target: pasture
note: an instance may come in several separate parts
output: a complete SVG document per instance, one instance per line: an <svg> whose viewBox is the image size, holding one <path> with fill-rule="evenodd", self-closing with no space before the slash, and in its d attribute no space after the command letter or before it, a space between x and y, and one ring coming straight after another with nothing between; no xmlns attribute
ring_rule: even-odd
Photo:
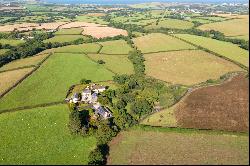
<svg viewBox="0 0 250 166"><path fill-rule="evenodd" d="M28 164L35 165L39 164L52 165L57 164L68 165L72 164L79 165L87 164L89 152L94 149L96 145L96 140L92 137L87 137L73 136L70 134L67 126L68 122L68 115L69 113L67 105L55 105L57 106L44 107L10 113L0 114L0 151L1 155L0 160L1 165L9 164L18 165Z"/></svg>
<svg viewBox="0 0 250 166"><path fill-rule="evenodd" d="M147 29L158 29L163 28L178 29L189 29L193 27L195 25L191 22L175 19L163 19L165 20L161 20L158 24L156 23L150 25L145 27Z"/></svg>
<svg viewBox="0 0 250 166"><path fill-rule="evenodd" d="M146 67L146 74L148 75L164 81L169 82L173 84L191 85L207 81L209 79L218 79L220 76L233 71L242 71L243 69L232 63L208 53L200 50L186 50L184 51L177 51L161 53L148 54L144 55L145 59L146 59L145 63Z"/></svg>
<svg viewBox="0 0 250 166"><path fill-rule="evenodd" d="M96 54L88 54L88 57L92 59L97 62L99 60L103 60L105 63L103 66L115 73L118 74L133 74L134 72L133 65L129 59L128 59L127 55L114 55Z"/></svg>
<svg viewBox="0 0 250 166"><path fill-rule="evenodd" d="M26 69L21 69L12 71L4 72L0 73L0 95L4 93L4 92L15 84L20 80L27 74L31 72L34 69L32 68L24 68Z"/></svg>
<svg viewBox="0 0 250 166"><path fill-rule="evenodd" d="M53 34L58 35L81 35L81 34L83 30L82 28L70 28L68 29L60 29L56 32Z"/></svg>
<svg viewBox="0 0 250 166"><path fill-rule="evenodd" d="M59 43L70 42L74 41L78 39L82 39L86 38L82 35L57 35L53 37L48 39L44 40L45 43L50 43L48 42L54 43L58 42Z"/></svg>
<svg viewBox="0 0 250 166"><path fill-rule="evenodd" d="M46 61L42 64L40 68L0 100L0 106L1 110L14 108L26 106L31 106L46 103L56 102L64 100L68 89L71 85L79 83L81 79L85 78L94 81L103 81L112 79L113 73L107 70L102 66L90 60L89 58L82 54L59 53L55 53Z"/></svg>
<svg viewBox="0 0 250 166"><path fill-rule="evenodd" d="M174 36L176 36L187 41L205 48L218 54L231 60L239 63L247 67L249 67L249 53L248 51L241 48L234 44L213 39L200 36L191 35L187 34L178 34Z"/></svg>
<svg viewBox="0 0 250 166"><path fill-rule="evenodd" d="M174 113L179 127L190 128L213 129L217 130L234 131L241 131L247 132L249 129L249 92L249 79L245 77L246 76L242 74L236 76L220 85L206 87L195 90L185 97L182 100L176 107Z"/></svg>
<svg viewBox="0 0 250 166"><path fill-rule="evenodd" d="M99 44L93 43L85 43L87 44L74 45L70 45L62 47L46 50L45 52L49 52L64 53L97 53L98 51L101 47Z"/></svg>
<svg viewBox="0 0 250 166"><path fill-rule="evenodd" d="M130 50L131 52L132 50L132 48L128 45L126 41L122 40L117 40L113 41L101 42L100 44L103 46L100 52L102 54L115 54L113 55L120 54L128 54Z"/></svg>
<svg viewBox="0 0 250 166"><path fill-rule="evenodd" d="M249 18L240 19L237 19L229 20L221 22L212 23L203 25L199 27L199 29L204 30L216 30L221 32L225 34L225 36L232 36L249 35Z"/></svg>
<svg viewBox="0 0 250 166"><path fill-rule="evenodd" d="M34 66L41 62L42 60L48 56L48 54L38 54L38 55L31 57L29 57L21 59L16 60L9 63L8 63L0 68L0 71L15 69L17 68L29 66Z"/></svg>
<svg viewBox="0 0 250 166"><path fill-rule="evenodd" d="M90 15L78 15L80 16L75 16L77 17L73 20L77 21L88 22L90 23L103 24L105 25L109 23L105 21L98 16Z"/></svg>
<svg viewBox="0 0 250 166"><path fill-rule="evenodd" d="M248 145L249 143L249 137L246 135L235 135L232 133L217 133L202 131L204 132L173 129L160 129L147 127L147 128L142 129L138 128L122 132L110 142L110 148L108 161L108 165L174 165L200 165L235 164L248 164L249 160L248 152L249 153Z"/></svg>
<svg viewBox="0 0 250 166"><path fill-rule="evenodd" d="M144 53L162 52L175 50L192 49L196 49L195 47L171 36L159 33L151 33L151 34L140 37L133 39L133 41L136 47Z"/></svg>
<svg viewBox="0 0 250 166"><path fill-rule="evenodd" d="M12 46L16 46L25 42L23 40L9 39L0 39L0 42L2 45L7 44Z"/></svg>
<svg viewBox="0 0 250 166"><path fill-rule="evenodd" d="M83 35L89 35L96 38L97 38L114 37L120 35L127 36L128 34L126 30L114 28L112 27L82 27L84 28Z"/></svg>

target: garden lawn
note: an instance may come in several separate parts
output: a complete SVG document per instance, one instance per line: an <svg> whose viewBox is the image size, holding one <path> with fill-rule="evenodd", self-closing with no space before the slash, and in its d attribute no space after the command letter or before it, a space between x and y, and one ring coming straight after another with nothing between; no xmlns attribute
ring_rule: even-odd
<svg viewBox="0 0 250 166"><path fill-rule="evenodd" d="M21 67L31 66L36 65L48 56L48 54L41 54L34 56L16 60L9 63L8 63L0 68L0 71L15 69Z"/></svg>
<svg viewBox="0 0 250 166"><path fill-rule="evenodd" d="M0 39L0 43L4 45L4 44L8 44L12 46L16 46L25 42L22 40L8 39Z"/></svg>
<svg viewBox="0 0 250 166"><path fill-rule="evenodd" d="M59 43L70 42L74 41L78 39L82 39L86 38L82 35L57 35L49 39L44 40L45 43L51 42L52 43L58 42Z"/></svg>
<svg viewBox="0 0 250 166"><path fill-rule="evenodd" d="M94 149L96 145L96 140L92 137L71 136L67 127L69 112L67 105L55 105L57 106L43 107L20 111L21 112L5 113L0 115L0 154L1 152L0 161L0 165L22 165L26 164L31 165L45 165L49 164L54 165L58 164L75 165L87 165L89 152Z"/></svg>
<svg viewBox="0 0 250 166"><path fill-rule="evenodd" d="M128 54L132 49L127 43L126 41L122 40L117 40L113 41L110 41L99 43L103 46L100 52L102 55L102 53L105 54L115 54L113 55L120 54Z"/></svg>
<svg viewBox="0 0 250 166"><path fill-rule="evenodd" d="M127 55L113 55L95 54L89 54L88 57L89 57L95 61L102 60L106 63L102 65L115 73L120 74L133 74L134 72L133 65L129 59L128 59Z"/></svg>
<svg viewBox="0 0 250 166"><path fill-rule="evenodd" d="M162 52L167 51L177 50L190 49L195 49L197 48L187 43L168 35L163 34L159 33L153 33L151 34L133 39L134 42L136 47L144 53Z"/></svg>
<svg viewBox="0 0 250 166"><path fill-rule="evenodd" d="M244 65L245 66L249 67L249 53L248 51L241 48L234 44L213 39L200 36L191 35L187 34L177 34L176 36L187 41L205 48L214 52L220 55L239 63Z"/></svg>
<svg viewBox="0 0 250 166"><path fill-rule="evenodd" d="M148 54L144 55L146 60L145 62L146 68L146 74L155 78L175 84L191 85L207 81L209 79L217 79L221 76L229 72L236 71L242 71L243 69L229 61L223 59L215 56L204 51L198 50L186 50L184 51L179 51L160 53Z"/></svg>
<svg viewBox="0 0 250 166"><path fill-rule="evenodd" d="M144 27L147 29L156 29L163 28L178 29L189 29L193 27L195 25L191 22L190 22L182 20L174 19L164 19L166 20L162 20L157 24L155 23L151 25Z"/></svg>
<svg viewBox="0 0 250 166"><path fill-rule="evenodd" d="M82 28L70 28L68 29L59 29L56 33L55 31L55 35L81 35L81 34L83 30Z"/></svg>
<svg viewBox="0 0 250 166"><path fill-rule="evenodd" d="M102 66L92 61L84 55L80 54L61 53L57 53L53 55L45 62L42 65L39 69L10 92L0 100L0 110L20 107L27 106L31 106L39 104L63 101L69 88L71 85L79 83L81 79L85 78L94 81L99 81L112 80L113 73L109 71Z"/></svg>

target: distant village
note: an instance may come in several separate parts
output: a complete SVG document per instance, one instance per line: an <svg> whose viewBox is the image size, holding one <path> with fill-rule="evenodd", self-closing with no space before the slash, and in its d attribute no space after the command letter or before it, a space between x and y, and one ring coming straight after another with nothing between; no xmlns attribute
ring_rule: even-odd
<svg viewBox="0 0 250 166"><path fill-rule="evenodd" d="M97 84L90 84L84 89L83 89L81 93L75 93L71 96L70 97L65 99L65 101L69 103L80 104L88 104L90 108L92 108L94 111L94 118L100 117L103 119L107 119L112 117L112 115L108 107L102 106L98 101L98 95L103 92L107 89L105 86Z"/></svg>

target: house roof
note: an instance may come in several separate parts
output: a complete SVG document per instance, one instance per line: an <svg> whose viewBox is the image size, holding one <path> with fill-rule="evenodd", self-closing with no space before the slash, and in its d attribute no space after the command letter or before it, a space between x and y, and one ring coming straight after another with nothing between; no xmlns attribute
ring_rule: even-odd
<svg viewBox="0 0 250 166"><path fill-rule="evenodd" d="M79 93L74 93L73 98L79 98Z"/></svg>
<svg viewBox="0 0 250 166"><path fill-rule="evenodd" d="M110 112L111 111L109 111L103 107L101 106L96 109L96 113L100 114L101 116L106 117L107 114L107 117L111 117L112 116Z"/></svg>
<svg viewBox="0 0 250 166"><path fill-rule="evenodd" d="M91 90L87 89L85 89L84 88L83 93L91 93Z"/></svg>

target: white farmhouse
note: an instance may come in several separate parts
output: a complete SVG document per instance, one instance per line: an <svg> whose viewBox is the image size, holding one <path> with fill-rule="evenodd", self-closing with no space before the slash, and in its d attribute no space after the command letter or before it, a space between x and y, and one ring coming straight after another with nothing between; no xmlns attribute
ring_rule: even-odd
<svg viewBox="0 0 250 166"><path fill-rule="evenodd" d="M90 102L92 98L91 91L90 89L84 89L82 93L82 101L85 102Z"/></svg>

